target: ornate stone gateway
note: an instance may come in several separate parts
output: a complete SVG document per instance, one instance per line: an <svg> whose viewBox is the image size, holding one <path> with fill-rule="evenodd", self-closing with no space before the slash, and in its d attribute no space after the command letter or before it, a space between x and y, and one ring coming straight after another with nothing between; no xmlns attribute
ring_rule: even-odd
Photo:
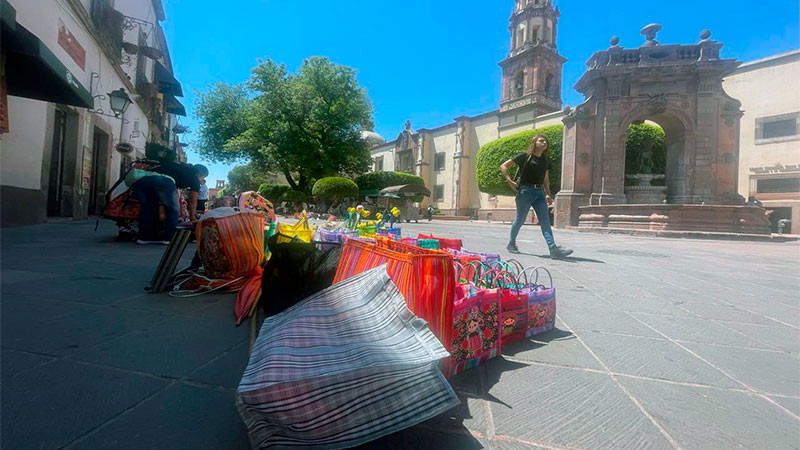
<svg viewBox="0 0 800 450"><path fill-rule="evenodd" d="M739 65L738 61L718 57L723 44L709 39L712 33L703 30L700 43L693 45L662 45L655 39L661 25L651 24L641 30L647 41L639 49L625 49L619 46L619 39L614 36L609 49L595 53L587 63L588 69L574 87L585 96L585 102L574 109L565 108L562 177L562 189L557 196L555 219L557 228L576 227L640 228L666 230L696 230L726 232L769 233L767 218L754 215L754 209L742 206L725 208L724 217L716 217L720 212L699 205L744 205L744 199L737 193L740 109L741 103L727 95L722 88L722 79ZM667 152L665 189L652 189L641 181L655 176L643 172L626 194L625 144L629 126L644 120L654 121L664 129ZM641 204L642 199L664 198L653 191L665 192L667 198L659 204ZM678 205L698 205L681 209Z"/></svg>

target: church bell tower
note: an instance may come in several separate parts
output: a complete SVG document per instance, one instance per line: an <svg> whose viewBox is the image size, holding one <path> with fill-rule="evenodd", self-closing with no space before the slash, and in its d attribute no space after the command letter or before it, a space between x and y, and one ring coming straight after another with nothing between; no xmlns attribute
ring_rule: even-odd
<svg viewBox="0 0 800 450"><path fill-rule="evenodd" d="M516 4L509 20L509 29L511 36L511 44L510 51L506 59L499 63L502 70L502 99L500 107L501 119L501 128L531 121L537 116L561 110L562 106L561 93L562 67L566 59L559 55L556 43L558 19L560 15L558 8L553 6L552 0L516 0Z"/></svg>

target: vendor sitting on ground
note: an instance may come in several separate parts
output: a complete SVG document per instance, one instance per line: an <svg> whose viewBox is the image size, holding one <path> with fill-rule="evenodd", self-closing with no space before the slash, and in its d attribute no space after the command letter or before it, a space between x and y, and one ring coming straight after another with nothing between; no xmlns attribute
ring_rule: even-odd
<svg viewBox="0 0 800 450"><path fill-rule="evenodd" d="M139 244L149 244L153 243L168 244L177 226L180 206L177 189L189 189L189 195L187 200L190 218L196 218L197 210L198 196L201 189L201 183L208 175L208 170L205 166L198 164L194 165L170 162L153 169L152 171L167 176L146 176L138 180L132 187L133 192L140 205L139 224ZM164 205L166 212L166 217L163 232L158 236L154 223L158 213L159 204Z"/></svg>

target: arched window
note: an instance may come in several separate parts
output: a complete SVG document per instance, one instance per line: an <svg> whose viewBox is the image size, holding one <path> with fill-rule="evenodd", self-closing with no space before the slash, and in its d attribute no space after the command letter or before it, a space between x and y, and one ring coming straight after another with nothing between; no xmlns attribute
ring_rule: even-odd
<svg viewBox="0 0 800 450"><path fill-rule="evenodd" d="M514 78L512 90L514 98L518 98L522 96L524 91L524 71L520 71L515 74Z"/></svg>

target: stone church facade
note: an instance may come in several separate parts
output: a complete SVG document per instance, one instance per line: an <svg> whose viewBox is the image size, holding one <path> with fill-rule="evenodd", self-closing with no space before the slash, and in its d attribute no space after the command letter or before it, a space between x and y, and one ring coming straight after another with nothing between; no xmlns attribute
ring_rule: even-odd
<svg viewBox="0 0 800 450"><path fill-rule="evenodd" d="M559 10L553 7L552 0L519 0L509 20L511 49L506 59L499 63L503 72L502 99L499 109L475 116L460 116L451 123L436 128L412 130L410 122L394 141L375 145L371 150L375 170L398 171L415 174L423 178L432 195L421 204L424 208L430 203L447 215L478 217L482 219L512 220L514 215L514 199L510 197L495 197L478 191L475 176L475 158L480 147L496 139L543 126L560 124L563 117L561 95L562 65L566 60L558 54L556 43Z"/></svg>
<svg viewBox="0 0 800 450"><path fill-rule="evenodd" d="M433 205L447 215L476 217L482 220L513 220L515 209L513 197L498 197L479 192L476 181L475 158L480 147L497 139L531 129L570 122L570 117L564 113L561 98L562 66L566 60L559 54L556 42L559 16L559 11L550 0L518 0L514 11L509 19L510 50L506 58L498 64L502 67L502 85L501 102L498 109L480 115L458 117L451 123L431 129L413 130L409 121L394 141L386 142L375 133L368 132L366 137L372 144L373 171L400 171L414 174L423 178L432 195L421 206ZM742 164L738 167L739 193L745 197L755 195L782 217L792 220L791 233L797 233L800 228L800 191L797 187L798 147L800 136L800 122L795 90L781 90L800 75L800 53L795 51L748 64L726 77L724 85L734 98L741 101L744 113L739 137ZM760 135L760 124L771 121L780 126L780 137L767 139ZM758 101L766 95L771 101ZM760 190L758 182L767 187ZM774 174L776 166L782 172Z"/></svg>

